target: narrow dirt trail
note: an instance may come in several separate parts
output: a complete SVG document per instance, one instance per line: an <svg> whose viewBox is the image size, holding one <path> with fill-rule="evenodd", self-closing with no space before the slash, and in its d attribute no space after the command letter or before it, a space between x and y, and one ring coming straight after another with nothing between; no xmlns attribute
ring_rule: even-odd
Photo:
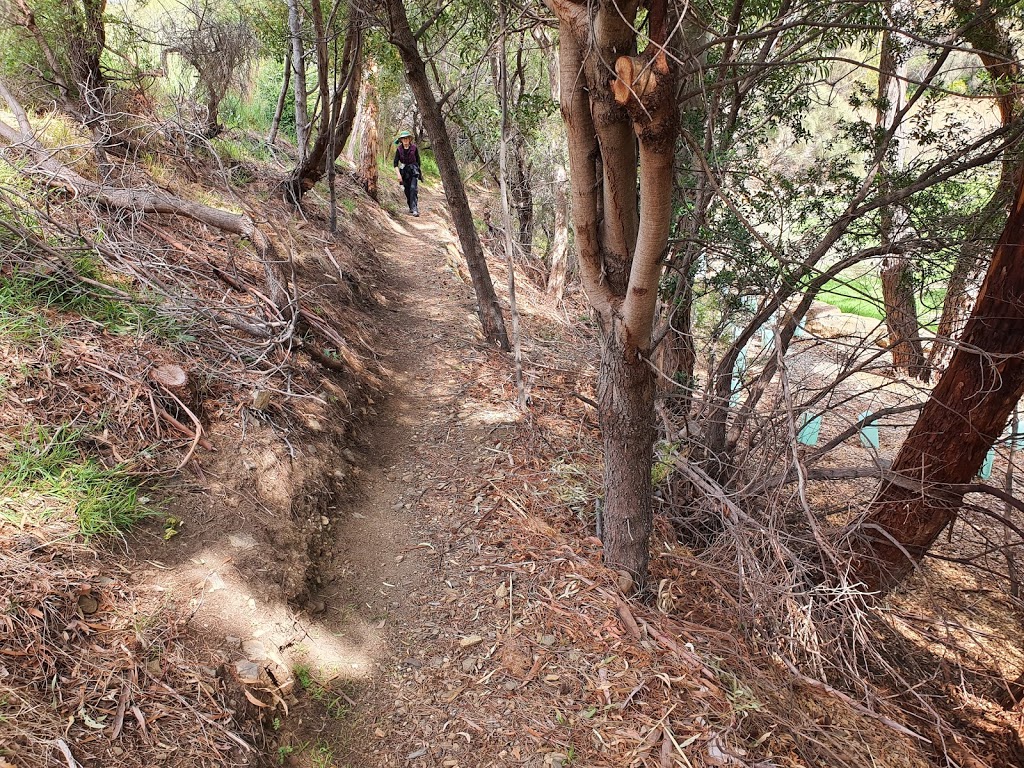
<svg viewBox="0 0 1024 768"><path fill-rule="evenodd" d="M382 254L394 300L385 332L373 342L388 375L388 393L358 459L362 468L353 498L340 508L333 562L322 564L324 614L320 621L347 647L360 648L369 664L337 668L335 679L351 678L354 696L352 717L332 724L347 754L337 754L338 765L363 766L419 764L415 743L381 723L403 707L395 698L394 679L423 663L437 665L443 654L439 631L430 619L431 608L452 599L441 569L454 521L447 513L457 490L474 485L486 434L517 418L514 410L474 399L474 368L491 358L477 330L472 289L461 280L446 261L446 247L454 238L438 211L424 210L420 219L405 216L392 223L394 235Z"/></svg>

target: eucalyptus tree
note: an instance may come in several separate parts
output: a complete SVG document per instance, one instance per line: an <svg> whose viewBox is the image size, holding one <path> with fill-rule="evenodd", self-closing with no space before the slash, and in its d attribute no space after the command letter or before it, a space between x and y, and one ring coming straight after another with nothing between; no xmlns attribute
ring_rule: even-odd
<svg viewBox="0 0 1024 768"><path fill-rule="evenodd" d="M937 198L952 212L976 211L985 200L971 191L984 184L986 171L1019 137L1019 128L970 118L974 94L962 97L946 85L951 58L961 48L967 24L946 9L902 19L899 29L883 14L884 2L809 2L652 5L642 14L634 2L548 0L559 21L562 114L569 134L573 219L583 285L598 314L602 340L599 413L605 444L605 551L607 559L643 581L650 519L650 474L656 342L666 345L658 380L667 384L667 398L682 401L687 426L667 425L670 440L686 434L689 445L675 466L718 507L737 488L763 487L746 460L769 437L758 406L776 381L800 323L818 294L852 267L864 268L888 257L925 257L948 246L949 233L930 220ZM879 122L888 98L878 91L877 43L886 29L911 37L919 53L905 101ZM698 338L693 326L698 302L722 318ZM813 393L795 393L796 416L834 390L834 382ZM738 372L754 338L766 330L773 340ZM900 209L907 226L885 234L884 212ZM900 135L906 136L906 163L898 169L890 163ZM672 34L660 38L657 25L667 17ZM673 154L677 194L672 207ZM672 126L682 116L678 142ZM654 316L659 292L664 311Z"/></svg>
<svg viewBox="0 0 1024 768"><path fill-rule="evenodd" d="M106 0L70 0L60 3L41 2L37 0L9 0L1 6L5 23L21 29L38 51L38 63L33 62L37 77L55 87L58 102L68 112L90 126L106 119L109 106L110 81L102 60L107 44L106 19Z"/></svg>
<svg viewBox="0 0 1024 768"><path fill-rule="evenodd" d="M668 53L670 25L667 0L651 0L643 53L638 53L639 2L576 3L571 0L547 0L559 23L561 109L568 137L574 231L583 286L599 320L601 338L598 409L604 448L603 544L606 562L629 573L639 587L647 578L648 544L653 522L651 477L654 425L655 374L650 364L658 286L671 223L673 161L678 128L675 58Z"/></svg>
<svg viewBox="0 0 1024 768"><path fill-rule="evenodd" d="M986 267L989 247L1012 200L1014 180L1021 166L1021 153L1017 147L1006 153L1002 159L998 179L991 197L972 219L968 234L960 246L949 275L946 292L936 332L936 342L932 347L929 357L933 365L943 368L950 359L970 308L973 291L979 284ZM999 4L978 3L973 0L956 0L951 6L963 25L964 40L983 65L987 77L981 82L989 97L994 99L1001 125L1008 128L1024 119L1018 82L1021 72L1020 45L1012 30L1021 24L1021 12L1018 6L1003 7Z"/></svg>
<svg viewBox="0 0 1024 768"><path fill-rule="evenodd" d="M59 3L44 2L40 0L8 0L0 5L0 24L10 25L20 33L19 45L15 49L28 66L20 74L42 86L41 92L52 96L61 109L78 122L92 135L94 153L100 173L106 178L114 171L106 153L121 141L117 130L110 125L115 87L103 60L108 48L106 0L69 0Z"/></svg>
<svg viewBox="0 0 1024 768"><path fill-rule="evenodd" d="M972 483L989 449L998 438L1024 392L1024 178L1019 183L1009 217L991 261L977 301L952 358L898 454L862 526L853 574L873 590L888 591L912 572L945 527L953 521L966 493L985 489Z"/></svg>
<svg viewBox="0 0 1024 768"><path fill-rule="evenodd" d="M685 308L670 315L686 335L697 273L737 331L733 339L711 339L714 356L703 393L695 387L694 369L664 371L700 397L692 416L701 423L704 465L718 481L727 482L738 470L733 457L756 409L816 294L851 268L900 255L926 255L944 246L951 231L940 231L931 219L936 190L944 190L948 212L977 210L981 202L969 190L984 183L984 166L998 160L1019 134L1019 129L970 119L974 96L960 97L946 86L945 72L962 36L961 26L949 13L915 19L912 29L904 29L925 51L911 93L883 128L875 120L883 102L871 80L878 68L870 52L887 24L878 4L830 4L788 3L784 17L751 8L718 29L706 27L706 63L692 61L688 70L699 72L694 86L683 88L683 98L696 99L684 117L683 175L686 186L672 249L671 306ZM779 345L746 372L741 393L735 391L735 370L746 347L761 329L778 331ZM908 222L898 237L883 237L882 211L899 206ZM889 162L900 130L910 144L904 168L897 173ZM820 136L812 135L806 124L817 119ZM708 271L708 261L722 260L722 268Z"/></svg>

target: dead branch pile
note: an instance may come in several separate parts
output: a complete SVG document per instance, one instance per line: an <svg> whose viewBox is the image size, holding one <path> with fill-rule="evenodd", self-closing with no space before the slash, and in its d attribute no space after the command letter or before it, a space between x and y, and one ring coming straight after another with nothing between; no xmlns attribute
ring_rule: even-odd
<svg viewBox="0 0 1024 768"><path fill-rule="evenodd" d="M121 218L78 202L45 211L2 189L0 203L35 220L32 226L15 215L0 217L0 277L19 280L41 294L35 304L22 309L37 322L23 334L5 334L2 344L10 365L5 373L11 396L0 405L0 423L11 436L24 424L104 425L96 446L110 465L131 462L133 472L164 472L181 468L199 448L213 448L207 429L213 417L268 413L287 421L323 406L325 395L346 403L362 389L379 387L372 350L364 340L359 313L337 313L336 306L368 307L382 298L365 287L366 275L353 270L351 253L332 238L305 231L292 241L293 255L288 259L293 315L287 320L264 292L259 258L244 247L195 223L155 216ZM82 306L89 304L127 314L129 326L93 316ZM83 261L97 265L100 276L83 275L74 265ZM185 382L168 387L158 372L170 369ZM320 377L322 366L341 374L335 382ZM102 240L88 233L103 231Z"/></svg>
<svg viewBox="0 0 1024 768"><path fill-rule="evenodd" d="M725 610L708 612L711 600L688 604L695 615L717 627L729 627L759 650L778 659L808 686L840 692L893 730L905 730L929 752L969 764L977 760L1017 760L1019 724L991 704L1002 666L1012 680L1018 673L1015 629L1004 636L999 650L981 651L975 633L989 630L992 619L978 621L961 611L962 600L900 599L882 615L867 608L862 588L848 579L848 537L866 513L866 507L928 391L888 376L877 352L858 338L829 340L806 338L796 343L784 360L777 358L777 380L753 394L744 382L741 403L732 416L732 452L725 467L700 454L700 432L666 418L666 431L681 447L663 443L661 457L668 470L662 489L665 546L654 568L661 578L660 593L689 594L687 572L713 587L711 596ZM1013 585L1013 562L1021 544L1017 510L997 510L992 498L972 497L963 512L964 533L946 543L955 561ZM803 445L798 438L809 417L822 417L817 445ZM877 417L875 446L862 441L860 429L866 411ZM1012 599L997 600L984 591L995 614L1019 610ZM944 569L940 578L976 585L974 578ZM1009 456L1007 472L1012 474L1013 440L1008 438L998 453ZM936 658L952 665L938 676ZM990 494L999 490L976 485Z"/></svg>
<svg viewBox="0 0 1024 768"><path fill-rule="evenodd" d="M234 732L213 657L187 645L186 623L169 609L150 614L140 612L140 598L120 580L109 577L87 548L73 542L73 533L60 524L18 529L6 523L0 526L0 699L4 704L4 716L0 718L0 764L26 768L46 765L191 766L203 764L230 764L249 751L251 736Z"/></svg>

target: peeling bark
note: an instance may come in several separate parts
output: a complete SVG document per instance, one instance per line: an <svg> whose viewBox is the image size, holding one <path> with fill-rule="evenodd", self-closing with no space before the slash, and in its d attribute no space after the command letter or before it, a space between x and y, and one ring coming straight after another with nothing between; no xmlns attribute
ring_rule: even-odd
<svg viewBox="0 0 1024 768"><path fill-rule="evenodd" d="M357 175L360 183L372 199L378 200L378 157L381 150L378 124L379 112L376 89L372 79L377 67L371 63L369 68L370 74L364 84L362 99L362 113L358 121L362 129L358 148Z"/></svg>
<svg viewBox="0 0 1024 768"><path fill-rule="evenodd" d="M546 293L556 301L563 299L568 273L569 245L568 218L568 205L565 187L567 176L564 168L559 167L556 171L556 177L553 190L554 206L554 229L549 256L549 272Z"/></svg>

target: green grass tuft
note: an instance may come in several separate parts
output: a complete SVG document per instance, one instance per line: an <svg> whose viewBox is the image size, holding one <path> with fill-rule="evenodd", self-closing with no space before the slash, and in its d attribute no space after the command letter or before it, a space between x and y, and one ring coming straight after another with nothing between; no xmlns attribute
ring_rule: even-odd
<svg viewBox="0 0 1024 768"><path fill-rule="evenodd" d="M344 696L333 691L317 679L309 666L302 664L298 664L292 670L295 677L301 686L311 698L323 705L330 717L340 720L347 716L349 709Z"/></svg>
<svg viewBox="0 0 1024 768"><path fill-rule="evenodd" d="M0 334L19 342L30 343L57 338L66 323L41 315L38 310L42 307L79 315L101 326L108 332L119 335L152 336L171 343L185 343L193 339L178 320L158 311L156 306L142 299L126 300L118 296L79 282L78 277L93 279L100 277L94 264L85 257L75 261L76 274L62 277L30 275L16 272L10 279L0 281ZM129 293L123 286L116 289Z"/></svg>
<svg viewBox="0 0 1024 768"><path fill-rule="evenodd" d="M83 431L60 426L54 433L40 427L27 432L7 453L5 462L0 471L0 494L17 498L28 495L59 501L73 508L79 531L87 538L100 535L114 535L124 532L143 518L154 513L136 480L122 467L107 468L83 453L81 446ZM13 521L22 519L22 515L5 507L0 509L0 517ZM54 510L47 505L37 505L33 506L40 517L53 516Z"/></svg>
<svg viewBox="0 0 1024 768"><path fill-rule="evenodd" d="M820 301L837 307L846 313L879 320L884 319L884 303L880 276L871 272L864 272L857 276L841 276L828 282L815 298ZM922 325L929 327L937 323L945 293L944 288L939 287L925 290L917 297L918 311Z"/></svg>

